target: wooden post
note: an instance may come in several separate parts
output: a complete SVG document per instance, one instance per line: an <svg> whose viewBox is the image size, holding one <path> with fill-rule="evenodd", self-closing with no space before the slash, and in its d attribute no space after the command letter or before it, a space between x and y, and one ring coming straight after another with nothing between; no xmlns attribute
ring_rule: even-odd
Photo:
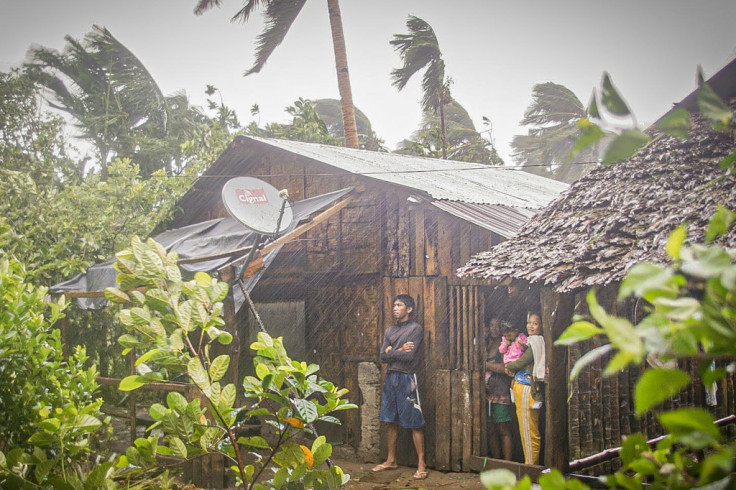
<svg viewBox="0 0 736 490"><path fill-rule="evenodd" d="M565 474L569 461L569 444L567 408L567 346L553 346L554 342L571 322L574 309L574 294L559 294L550 288L544 286L540 291L541 310L545 342L548 372L546 386L546 424L544 441L545 445L545 465L559 470Z"/></svg>

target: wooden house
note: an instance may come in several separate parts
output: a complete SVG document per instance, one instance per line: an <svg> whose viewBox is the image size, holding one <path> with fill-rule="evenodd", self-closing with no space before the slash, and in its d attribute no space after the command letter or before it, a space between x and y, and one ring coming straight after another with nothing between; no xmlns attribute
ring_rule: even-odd
<svg viewBox="0 0 736 490"><path fill-rule="evenodd" d="M321 375L350 390L349 398L361 408L345 413L341 427L320 427L330 440L355 446L367 461L379 459L379 415L381 368L378 356L384 330L392 324L391 297L401 293L411 294L417 301L416 315L425 328L423 394L428 464L437 469L468 470L472 455L485 455L481 432L483 411L480 387L483 378L480 351L483 335L483 302L491 281L458 278L455 271L477 253L515 235L522 225L538 210L555 198L568 185L513 169L280 140L238 137L178 203L182 213L169 226L179 227L227 215L220 197L224 182L239 175L263 179L279 189L287 189L294 201L353 186L347 203L328 220L286 244L251 292L260 315L272 335L283 335L291 356L320 364ZM238 318L242 347L255 335L252 320L245 313ZM413 449L399 452L402 464L410 464L415 457ZM410 435L402 433L400 447L411 448ZM241 357L243 373L249 367L245 346Z"/></svg>
<svg viewBox="0 0 736 490"><path fill-rule="evenodd" d="M616 302L618 284L633 265L644 261L667 262L664 246L671 231L680 224L686 224L690 240L702 241L709 218L720 204L736 210L736 176L719 169L719 162L734 151L733 133L716 131L698 113L694 92L677 105L690 110L692 126L688 139L680 139L650 131L655 140L629 160L613 166L596 169L579 180L527 223L516 237L472 258L459 272L464 277L525 280L539 292L550 372L546 421L546 465L566 470L569 462L621 445L622 436L639 430L651 437L660 435L662 430L651 415L640 418L634 415L632 391L640 369L628 369L616 376L603 378L600 362L584 371L571 387L567 382L571 367L581 355L601 344L593 341L566 348L553 348L552 343L571 322L573 314L587 314L586 292L596 286L599 301L608 311L636 322L642 316L644 305L634 300ZM733 109L736 95L736 61L732 61L708 81L710 85ZM734 379L732 375L719 384L718 405L712 409L717 418L736 413ZM697 381L670 403L676 405L704 405L703 386ZM736 247L736 230L732 229L722 242L725 246ZM614 469L609 463L598 472ZM571 390L574 394L568 404L566 397Z"/></svg>

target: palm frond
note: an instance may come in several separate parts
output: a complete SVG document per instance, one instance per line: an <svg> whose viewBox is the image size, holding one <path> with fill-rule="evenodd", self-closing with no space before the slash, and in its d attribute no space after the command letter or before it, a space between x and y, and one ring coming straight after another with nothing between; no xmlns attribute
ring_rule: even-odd
<svg viewBox="0 0 736 490"><path fill-rule="evenodd" d="M201 15L207 11L215 7L219 7L222 3L221 0L198 0L197 4L194 10L195 15Z"/></svg>
<svg viewBox="0 0 736 490"><path fill-rule="evenodd" d="M244 74L247 76L253 73L257 73L261 70L276 47L281 44L290 27L300 12L307 0L269 0L267 6L265 14L265 24L264 31L257 37L256 44L256 59L254 65Z"/></svg>

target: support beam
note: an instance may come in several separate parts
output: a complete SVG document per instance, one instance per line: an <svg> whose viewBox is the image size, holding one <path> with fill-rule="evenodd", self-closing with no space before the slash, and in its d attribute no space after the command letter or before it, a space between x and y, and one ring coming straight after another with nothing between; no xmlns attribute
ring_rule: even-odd
<svg viewBox="0 0 736 490"><path fill-rule="evenodd" d="M553 346L554 342L571 323L574 311L574 295L569 293L559 294L547 286L540 289L540 301L547 360L546 405L546 424L544 440L545 448L545 466L560 470L563 474L567 472L569 452L569 440L567 398L568 391L567 380L568 373L567 366L567 346Z"/></svg>

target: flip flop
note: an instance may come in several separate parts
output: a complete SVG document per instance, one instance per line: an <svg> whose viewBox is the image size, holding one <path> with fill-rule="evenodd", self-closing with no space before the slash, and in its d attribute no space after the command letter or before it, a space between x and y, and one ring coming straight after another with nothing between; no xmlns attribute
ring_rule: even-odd
<svg viewBox="0 0 736 490"><path fill-rule="evenodd" d="M428 477L428 471L421 471L417 470L412 477L412 479L416 480L420 480L425 479Z"/></svg>
<svg viewBox="0 0 736 490"><path fill-rule="evenodd" d="M417 470L414 474L412 478L412 479L416 480L420 480L425 479L428 477L428 471L421 471Z"/></svg>
<svg viewBox="0 0 736 490"><path fill-rule="evenodd" d="M371 471L375 473L375 472L379 472L387 470L396 469L398 465L387 465L383 463L374 467Z"/></svg>

